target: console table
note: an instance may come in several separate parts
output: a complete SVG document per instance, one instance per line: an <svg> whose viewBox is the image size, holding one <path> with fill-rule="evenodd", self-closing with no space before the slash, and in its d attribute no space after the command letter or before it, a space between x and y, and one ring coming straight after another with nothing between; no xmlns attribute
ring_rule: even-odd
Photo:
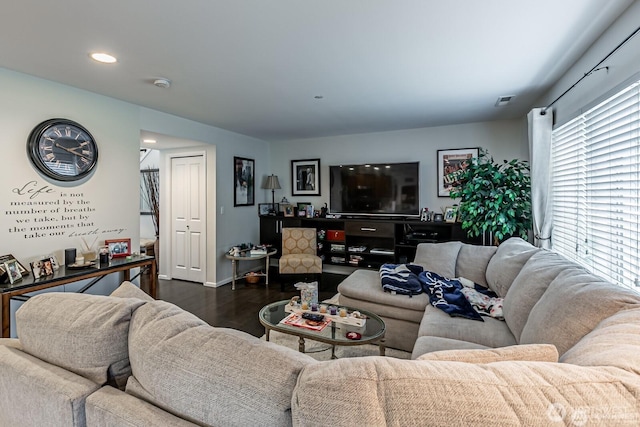
<svg viewBox="0 0 640 427"><path fill-rule="evenodd" d="M140 272L134 278L138 276L146 269L150 269L150 276L149 293L151 297L156 298L157 286L157 275L155 258L150 256L135 256L130 259L122 258L113 258L108 265L100 267L96 262L96 267L83 269L69 269L61 266L53 275L34 280L33 275L25 276L22 280L12 284L0 284L1 301L2 337L7 339L10 335L10 299L25 300L29 298L23 295L29 293L87 279L94 279L78 291L82 293L89 289L104 277L112 273L123 272L125 282L131 280L131 269L140 268Z"/></svg>

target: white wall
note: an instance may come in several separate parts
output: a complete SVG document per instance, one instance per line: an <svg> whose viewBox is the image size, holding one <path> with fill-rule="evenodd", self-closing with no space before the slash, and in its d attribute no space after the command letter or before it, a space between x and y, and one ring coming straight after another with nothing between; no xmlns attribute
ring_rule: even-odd
<svg viewBox="0 0 640 427"><path fill-rule="evenodd" d="M223 255L236 242L259 241L259 224L257 216L257 204L267 201L267 190L257 190L255 206L233 208L233 155L256 159L256 181L258 185L270 169L268 143L263 141L237 134L61 84L0 68L0 113L0 124L3 130L4 166L0 169L1 201L3 225L0 229L0 254L14 254L24 265L44 254L53 253L60 259L64 259L63 250L69 247L81 247L84 242L100 244L106 239L118 237L131 237L133 249L137 247L140 235L139 194L139 141L141 129L206 143L209 163L208 191L212 201L208 211L210 227L207 260L209 267L207 282L217 285L231 280L231 267ZM62 184L42 178L31 165L26 154L27 136L38 123L54 117L62 117L76 121L88 128L96 139L99 147L99 161L93 176L76 184ZM67 224L70 228L56 236L29 237L25 232L14 230L20 227L18 221L26 218L34 222L45 217L39 214L24 215L11 213L10 204L30 195L20 196L15 192L27 185L25 190L45 187L51 191L45 199L64 198L69 199L71 194L83 194L78 198L93 209L84 225L74 220L61 218L61 213L49 212L44 224ZM96 292L107 293L99 285ZM45 196L37 196L43 201Z"/></svg>
<svg viewBox="0 0 640 427"><path fill-rule="evenodd" d="M317 207L329 202L329 178L328 169L330 165L384 162L397 162L420 161L420 205L438 211L442 207L453 204L451 199L437 196L437 150L443 149L481 147L489 150L495 160L528 159L528 151L526 139L526 124L524 119L476 123L386 132L340 136L271 143L271 173L278 175L282 190L276 190L275 197L278 202L284 195L292 203L309 201ZM310 159L321 158L321 197L293 197L291 187L291 160Z"/></svg>
<svg viewBox="0 0 640 427"><path fill-rule="evenodd" d="M554 124L557 126L565 123L630 83L640 79L640 34L638 34L599 67L609 66L608 70L597 71L584 79L553 106L554 116ZM595 66L634 31L638 28L640 20L640 2L636 1L629 8L615 23L606 30L603 34L562 78L539 101L536 106L543 107L548 105L561 94L575 83L586 73Z"/></svg>

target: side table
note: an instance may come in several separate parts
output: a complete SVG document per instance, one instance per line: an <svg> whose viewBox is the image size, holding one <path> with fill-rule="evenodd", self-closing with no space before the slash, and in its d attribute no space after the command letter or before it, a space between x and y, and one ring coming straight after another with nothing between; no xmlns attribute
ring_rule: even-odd
<svg viewBox="0 0 640 427"><path fill-rule="evenodd" d="M232 262L232 290L235 290L236 280L246 277L246 275L238 276L237 271L237 266L240 261L253 261L263 259L265 259L265 273L259 273L255 274L256 276L265 277L266 286L268 287L269 281L269 261L270 257L276 254L277 250L272 249L262 254L256 254L252 255L248 253L248 251L246 255L240 255L236 256L229 254L227 254L224 256Z"/></svg>

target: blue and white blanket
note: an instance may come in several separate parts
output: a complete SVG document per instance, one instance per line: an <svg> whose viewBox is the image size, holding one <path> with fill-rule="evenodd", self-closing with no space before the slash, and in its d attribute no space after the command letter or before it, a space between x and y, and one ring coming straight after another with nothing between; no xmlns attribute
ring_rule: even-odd
<svg viewBox="0 0 640 427"><path fill-rule="evenodd" d="M502 299L497 297L495 293L469 280L463 278L453 279L446 278L430 271L423 271L418 276L425 292L429 294L430 303L435 307L439 308L453 317L463 317L469 319L483 321L482 315L494 317L498 319L502 319Z"/></svg>
<svg viewBox="0 0 640 427"><path fill-rule="evenodd" d="M380 268L379 272L383 290L389 292L396 294L408 295L410 296L419 294L423 292L423 287L417 275L424 271L421 266L410 264L383 264Z"/></svg>

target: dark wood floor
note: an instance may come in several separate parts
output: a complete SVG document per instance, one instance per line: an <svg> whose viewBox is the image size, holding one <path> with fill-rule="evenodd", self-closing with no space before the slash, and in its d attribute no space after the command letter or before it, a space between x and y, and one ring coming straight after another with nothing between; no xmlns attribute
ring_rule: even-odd
<svg viewBox="0 0 640 427"><path fill-rule="evenodd" d="M246 284L243 280L237 282L235 291L231 291L231 283L217 288L207 287L197 283L175 280L158 280L158 299L170 302L195 315L213 326L231 328L241 330L257 337L264 335L264 328L258 320L258 313L261 308L269 303L290 298L300 294L292 284L305 278L297 280L286 279L285 292L281 292L281 280L276 269L272 268L270 272L270 284L266 289L263 277L259 284ZM331 298L337 293L336 287L346 276L338 274L323 273L319 288L319 300ZM312 281L309 277L306 281Z"/></svg>

